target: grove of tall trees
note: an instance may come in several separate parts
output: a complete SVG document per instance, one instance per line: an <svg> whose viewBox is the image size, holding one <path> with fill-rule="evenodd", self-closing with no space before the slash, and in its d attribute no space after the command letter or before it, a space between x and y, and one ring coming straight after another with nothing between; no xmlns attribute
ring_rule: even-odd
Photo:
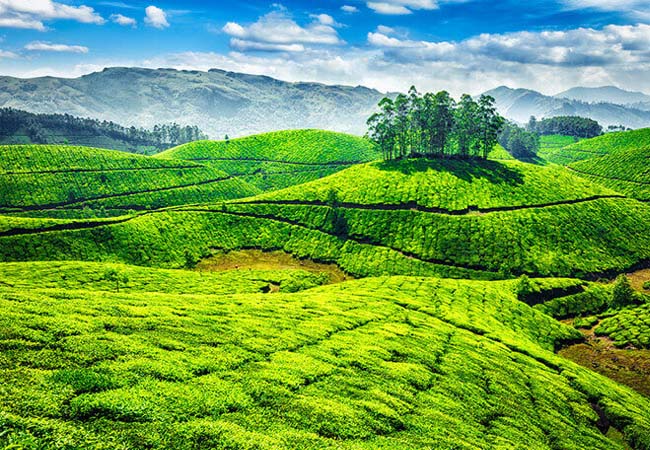
<svg viewBox="0 0 650 450"><path fill-rule="evenodd" d="M421 94L412 86L407 94L399 94L393 99L386 97L379 102L380 111L372 115L368 120L368 137L381 149L384 159L389 160L410 157L482 158L487 159L488 155L497 143L498 136L506 121L496 112L494 97L483 95L476 102L470 95L464 94L457 103L447 91Z"/></svg>

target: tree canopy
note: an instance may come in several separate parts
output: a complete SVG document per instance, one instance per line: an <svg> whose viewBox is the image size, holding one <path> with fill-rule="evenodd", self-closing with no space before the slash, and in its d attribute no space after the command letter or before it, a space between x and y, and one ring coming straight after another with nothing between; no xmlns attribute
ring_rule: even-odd
<svg viewBox="0 0 650 450"><path fill-rule="evenodd" d="M528 131L543 135L561 135L572 136L580 138L592 138L603 134L603 128L598 122L592 119L576 116L559 116L538 120L532 116L527 126Z"/></svg>
<svg viewBox="0 0 650 450"><path fill-rule="evenodd" d="M516 158L530 158L536 156L540 148L540 138L539 134L528 131L511 122L506 122L498 138L499 143L511 154Z"/></svg>
<svg viewBox="0 0 650 450"><path fill-rule="evenodd" d="M0 108L0 138L5 144L12 143L23 143L25 137L30 143L41 144L57 144L61 143L78 144L85 144L86 138L104 136L119 141L123 141L134 147L139 146L147 146L162 150L196 140L207 139L206 135L196 126L183 126L175 123L169 124L155 125L151 130L133 127L125 127L112 122L88 118L81 118L66 114L36 114L11 108Z"/></svg>
<svg viewBox="0 0 650 450"><path fill-rule="evenodd" d="M407 94L399 94L393 99L386 97L379 102L379 111L368 119L368 136L380 149L384 158L388 160L410 157L432 157L479 158L485 159L497 143L498 135L506 121L496 112L494 97L483 95L477 101L465 93L457 103L446 91L421 94L412 86Z"/></svg>

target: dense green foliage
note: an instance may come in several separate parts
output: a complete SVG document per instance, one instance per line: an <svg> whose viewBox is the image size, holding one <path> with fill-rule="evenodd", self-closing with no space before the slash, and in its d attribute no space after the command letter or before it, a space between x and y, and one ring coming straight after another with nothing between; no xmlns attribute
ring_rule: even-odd
<svg viewBox="0 0 650 450"><path fill-rule="evenodd" d="M545 161L562 165L565 165L575 160L572 156L567 156L563 151L564 148L577 142L579 139L572 136L552 135L542 135L540 138L540 148L538 153L538 157Z"/></svg>
<svg viewBox="0 0 650 450"><path fill-rule="evenodd" d="M221 141L198 141L175 148L161 154L160 158L173 158L198 161L239 178L262 191L275 190L308 182L332 174L345 168L354 163L371 161L379 158L379 154L368 140L349 135L317 130L290 130Z"/></svg>
<svg viewBox="0 0 650 450"><path fill-rule="evenodd" d="M633 289L626 275L621 274L616 279L612 291L611 307L615 308L619 308L631 305L640 301L639 297Z"/></svg>
<svg viewBox="0 0 650 450"><path fill-rule="evenodd" d="M560 135L571 136L579 138L590 138L600 136L603 132L602 126L596 121L592 119L576 116L558 116L556 117L545 118L541 120L531 117L527 127L529 131L542 135Z"/></svg>
<svg viewBox="0 0 650 450"><path fill-rule="evenodd" d="M644 200L650 200L650 166L648 162L650 157L650 146L646 142L645 146L622 150L603 156L580 161L570 164L569 168L579 175L599 183L633 198Z"/></svg>
<svg viewBox="0 0 650 450"><path fill-rule="evenodd" d="M472 161L411 159L392 162L380 162L354 166L324 179L276 192L261 195L257 199L279 201L326 202L331 190L337 191L339 200L347 203L377 205L409 205L427 208L438 208L444 211L464 210L470 207L481 209L539 205L612 195L616 193L595 183L584 180L563 168L555 166L540 166L513 161Z"/></svg>
<svg viewBox="0 0 650 450"><path fill-rule="evenodd" d="M66 229L41 220L12 218L2 225L5 237L0 237L0 257L5 260L61 259L108 260L145 265L181 267L185 265L188 253L195 259L208 254L212 248L232 249L245 248L282 249L297 256L336 263L349 273L360 276L388 274L415 274L475 278L505 277L511 274L578 275L624 269L650 257L650 238L645 225L650 218L650 208L634 200L615 198L589 199L590 191L584 191L586 198L545 206L534 203L534 207L508 207L489 212L473 211L450 213L431 212L411 204L379 205L368 202L368 206L346 203L346 193L339 194L340 203L336 206L316 203L286 202L262 198L255 202L218 204L211 206L183 207L134 217L116 218L114 224L73 221ZM578 182L570 195L579 195ZM358 191L364 193L363 183L358 183ZM532 188L529 195L539 195ZM528 165L541 171L546 168ZM380 195L372 201L383 201ZM342 222L346 233L341 233Z"/></svg>
<svg viewBox="0 0 650 450"><path fill-rule="evenodd" d="M381 278L346 283L295 294L182 295L61 289L56 287L28 291L0 286L1 360L0 445L27 448L58 447L108 449L145 448L186 449L213 448L318 448L389 449L458 447L465 448L507 447L584 449L624 449L623 442L611 439L598 429L600 418L593 404L635 449L650 448L650 403L643 396L552 354L552 349L562 341L578 338L577 332L515 300L510 284L409 278ZM76 270L61 272L74 278Z"/></svg>
<svg viewBox="0 0 650 450"><path fill-rule="evenodd" d="M498 143L502 146L511 154L516 158L534 158L540 150L540 136L536 133L528 131L511 122L506 122L498 137Z"/></svg>
<svg viewBox="0 0 650 450"><path fill-rule="evenodd" d="M112 122L86 118L80 118L67 114L36 114L10 108L0 108L0 144L62 144L100 147L139 153L149 153L159 151L185 143L208 138L197 126L181 126L177 124L169 124L155 125L151 130L133 127L124 127Z"/></svg>
<svg viewBox="0 0 650 450"><path fill-rule="evenodd" d="M379 155L370 142L365 139L350 135L319 130L289 130L268 133L241 138L221 141L200 141L189 143L156 155L157 158L165 158L186 160L217 161L225 160L279 162L320 165L325 164L368 162L377 159Z"/></svg>
<svg viewBox="0 0 650 450"><path fill-rule="evenodd" d="M643 298L621 282L608 285L584 280L614 275L650 259L650 205L621 195L618 187L554 164L538 165L515 161L501 145L492 146L488 159L405 159L380 162L378 149L366 139L314 130L297 130L216 142L198 141L152 157L68 146L0 146L0 429L0 449L317 449L392 450L422 448L650 449L650 401L643 395L554 354L554 350L588 344L580 331L555 319L589 329L602 319L596 331L623 346L648 347L648 308L626 306ZM570 138L542 137L548 147ZM246 266L244 254L259 264Z"/></svg>
<svg viewBox="0 0 650 450"><path fill-rule="evenodd" d="M646 304L634 308L624 309L613 315L602 320L595 330L596 334L609 337L614 340L614 344L620 347L631 345L638 348L650 348L650 304Z"/></svg>
<svg viewBox="0 0 650 450"><path fill-rule="evenodd" d="M280 291L292 291L295 286L300 284L305 288L311 288L328 282L327 276L312 273L302 270L249 270L243 271L233 270L218 272L204 272L181 270L173 270L115 264L88 262L74 262L44 261L46 262L0 263L0 281L2 286L22 290L62 288L70 290L117 291L114 280L107 276L107 272L114 271L116 276L128 281L122 283L119 291L123 293L136 293L153 292L171 294L199 294L212 295L265 292L270 284L278 285Z"/></svg>
<svg viewBox="0 0 650 450"><path fill-rule="evenodd" d="M192 162L156 159L114 151L65 146L27 146L0 146L0 158L4 162L0 171L0 208L7 210L30 210L34 215L55 207L86 207L94 210L116 208L145 209L249 196L258 193L258 189L215 168Z"/></svg>
<svg viewBox="0 0 650 450"><path fill-rule="evenodd" d="M381 151L385 160L422 156L431 157L456 157L466 159L472 157L487 159L489 154L497 143L497 137L505 121L496 111L494 98L482 95L476 103L470 95L464 95L457 104L447 91L422 95L412 86L408 94L398 94L394 100L388 97L381 100L379 105L380 112L374 113L368 120L368 135Z"/></svg>

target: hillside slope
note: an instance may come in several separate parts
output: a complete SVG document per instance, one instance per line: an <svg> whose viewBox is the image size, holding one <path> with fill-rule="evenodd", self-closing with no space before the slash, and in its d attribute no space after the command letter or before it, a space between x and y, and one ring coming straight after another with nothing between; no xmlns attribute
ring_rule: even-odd
<svg viewBox="0 0 650 450"><path fill-rule="evenodd" d="M368 140L350 135L319 130L287 130L222 141L197 141L174 148L157 155L156 158L197 161L223 171L231 175L236 175L264 191L277 189L300 184L335 173L353 164L375 160L381 157L375 148Z"/></svg>
<svg viewBox="0 0 650 450"><path fill-rule="evenodd" d="M650 142L643 147L633 148L626 150L619 150L614 153L573 163L567 167L579 175L636 199L650 201Z"/></svg>
<svg viewBox="0 0 650 450"><path fill-rule="evenodd" d="M179 122L183 125L196 125L212 137L240 136L274 130L315 127L362 135L366 130L365 121L383 95L377 91L362 87L330 86L314 83L290 83L263 76L248 75L213 69L208 72L194 71L180 71L171 69L107 68L102 71L72 79L48 77L29 79L0 77L0 106L42 113L63 113L149 128L158 123Z"/></svg>
<svg viewBox="0 0 650 450"><path fill-rule="evenodd" d="M21 146L0 146L0 158L3 162L0 172L0 212L29 212L33 214L62 207L86 209L86 213L93 215L93 210L130 209L139 210L204 201L214 201L248 196L257 193L258 189L217 169L194 162L156 159L114 151L70 146L25 145Z"/></svg>
<svg viewBox="0 0 650 450"><path fill-rule="evenodd" d="M594 138L581 140L577 142L554 148L544 149L540 155L549 162L565 165L575 162L617 153L623 151L647 147L650 145L650 128L643 128L643 129L621 132L616 132L608 133Z"/></svg>
<svg viewBox="0 0 650 450"><path fill-rule="evenodd" d="M178 267L194 263L215 249L231 250L243 248L281 249L298 257L334 263L350 274L359 276L401 274L490 279L519 275L590 276L621 271L650 258L650 239L646 225L650 219L650 207L574 175L559 166L546 167L516 162L403 161L395 163L375 163L351 167L340 173L307 184L252 198L209 205L185 206L104 221L49 221L33 219L4 218L1 223L0 258L5 261L26 260L106 260L155 266Z"/></svg>
<svg viewBox="0 0 650 450"><path fill-rule="evenodd" d="M134 292L114 292L52 288L24 291L0 284L0 323L6 331L0 339L6 370L1 372L0 422L4 430L0 438L1 445L109 449L146 448L169 449L221 447L271 449L280 448L397 449L458 447L462 448L599 449L650 448L650 403L647 398L553 354L554 347L579 337L578 332L516 300L512 282L477 282L397 277L354 281L292 294L181 295ZM75 270L69 270L66 278L76 278Z"/></svg>

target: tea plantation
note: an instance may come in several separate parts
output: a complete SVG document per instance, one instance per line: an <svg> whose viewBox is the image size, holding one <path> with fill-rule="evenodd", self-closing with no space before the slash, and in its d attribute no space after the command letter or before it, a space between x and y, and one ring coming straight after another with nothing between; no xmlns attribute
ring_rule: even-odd
<svg viewBox="0 0 650 450"><path fill-rule="evenodd" d="M23 448L369 448L581 448L626 449L623 439L636 448L650 447L650 402L645 397L552 354L553 347L580 334L518 301L512 292L512 282L478 282L398 277L354 281L294 294L248 294L214 295L93 291L97 286L78 289L51 286L29 289L0 287L1 359L0 444ZM58 274L74 279L78 276L75 267L58 267Z"/></svg>
<svg viewBox="0 0 650 450"><path fill-rule="evenodd" d="M365 139L349 135L319 130L289 130L221 141L201 141L185 144L156 155L157 158L165 159L169 158L192 161L198 161L228 173L242 175L242 179L264 191L278 189L311 181L334 173L356 163L371 161L379 158L379 152Z"/></svg>
<svg viewBox="0 0 650 450"><path fill-rule="evenodd" d="M647 181L645 131L615 134L569 144L564 136L543 137L543 160L528 163L515 160L500 146L485 160L412 158L380 163L378 151L364 138L314 130L296 130L222 141L198 141L149 157L71 146L0 146L0 449L577 449L650 449L650 399L635 384L598 374L583 351L579 365L561 356L597 337L612 348L649 348L648 297L634 293L635 305L618 302L625 279L610 283L617 275L648 266L650 259L650 198L640 186Z"/></svg>
<svg viewBox="0 0 650 450"><path fill-rule="evenodd" d="M572 164L568 167L579 175L639 200L650 201L650 141L645 146L619 151L613 154L581 161Z"/></svg>
<svg viewBox="0 0 650 450"><path fill-rule="evenodd" d="M162 160L127 154L120 152L79 147L26 145L22 146L0 146L0 157L3 162L0 172L0 212L26 212L30 215L48 215L56 208L85 208L89 210L118 208L136 210L199 202L203 199L210 198L215 200L244 197L257 193L258 189L217 169L190 162Z"/></svg>

